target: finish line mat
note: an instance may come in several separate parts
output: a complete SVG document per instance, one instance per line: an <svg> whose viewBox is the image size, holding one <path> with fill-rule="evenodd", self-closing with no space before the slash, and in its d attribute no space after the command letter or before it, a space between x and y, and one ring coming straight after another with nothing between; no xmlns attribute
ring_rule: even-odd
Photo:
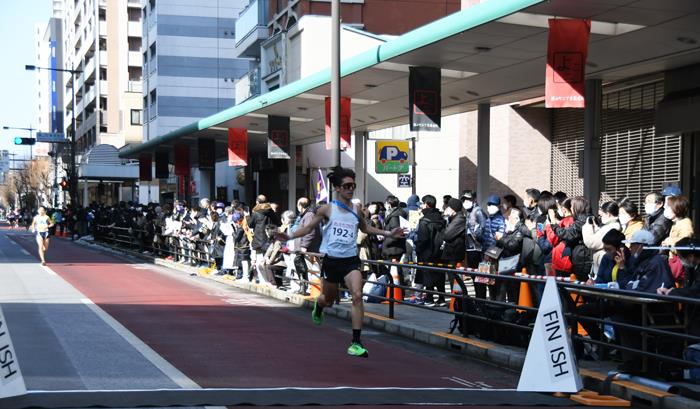
<svg viewBox="0 0 700 409"><path fill-rule="evenodd" d="M563 398L556 398L547 394L527 392L518 392L514 390L483 390L455 388L362 388L339 387L335 388L276 388L242 389L229 388L215 389L195 389L126 390L102 391L32 391L24 395L0 400L0 405L3 409L38 408L83 408L96 407L113 408L136 407L219 406L300 406L385 405L439 405L474 406L576 406L576 402Z"/></svg>

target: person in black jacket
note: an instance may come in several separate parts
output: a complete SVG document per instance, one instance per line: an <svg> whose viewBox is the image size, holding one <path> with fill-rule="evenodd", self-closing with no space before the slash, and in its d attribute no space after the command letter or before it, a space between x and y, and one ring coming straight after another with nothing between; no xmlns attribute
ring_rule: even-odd
<svg viewBox="0 0 700 409"><path fill-rule="evenodd" d="M441 258L446 264L453 265L464 263L466 242L466 218L462 211L462 204L460 200L452 197L448 202L448 206L445 210L444 215L448 217L449 222L443 233L443 245ZM436 284L439 291L444 291L444 285L445 277L444 273L440 273L440 278ZM456 279L463 291L465 290L461 278L457 276L448 277L451 290L453 281ZM445 306L444 297L440 294L437 306Z"/></svg>
<svg viewBox="0 0 700 409"><path fill-rule="evenodd" d="M671 288L661 287L656 290L658 294L700 299L700 241L692 238L683 238L677 242L675 246L679 248L688 247L692 249L676 250L685 270L683 287L679 288ZM688 310L689 322L688 333L696 336L700 336L700 305L696 304L692 305L683 305Z"/></svg>
<svg viewBox="0 0 700 409"><path fill-rule="evenodd" d="M532 240L531 232L524 223L525 217L523 210L514 207L509 209L504 215L506 219L506 230L501 236L500 232L496 234L496 246L503 249L500 259L517 256L521 256L523 252L523 244L526 238ZM497 282L497 288L496 292L498 300L506 300L512 303L518 303L519 286L519 282L509 280L505 282ZM519 261L515 271L509 272L506 274L511 275L518 271L524 266Z"/></svg>
<svg viewBox="0 0 700 409"><path fill-rule="evenodd" d="M397 197L391 195L386 198L385 207L387 212L384 221L384 230L390 231L396 228L400 227L400 217L406 217L403 209L399 207L399 201ZM406 238L401 238L385 237L383 242L382 251L382 256L386 259L390 260L393 259L400 260L405 253L406 249Z"/></svg>
<svg viewBox="0 0 700 409"><path fill-rule="evenodd" d="M425 263L437 263L441 261L442 252L440 244L436 244L436 237L442 234L445 228L445 222L440 212L436 207L437 202L435 197L431 195L427 195L422 198L423 207L421 211L423 215L418 223L415 244L416 255L418 262ZM433 272L427 272L422 269L417 269L415 281L416 286L420 285L429 290L433 290L440 281L444 284L444 274ZM434 305L434 294L425 294L424 301Z"/></svg>
<svg viewBox="0 0 700 409"><path fill-rule="evenodd" d="M650 231L654 235L655 245L658 245L669 235L673 222L665 217L664 216L664 198L660 192L650 192L645 197L645 203L644 207L646 215L643 229Z"/></svg>
<svg viewBox="0 0 700 409"><path fill-rule="evenodd" d="M265 284L266 270L264 265L265 257L265 251L267 247L268 237L266 230L268 225L280 226L281 224L271 206L264 195L259 195L256 199L256 205L253 210L248 222L248 227L253 230L253 239L251 245L253 252L251 256L257 275L258 280Z"/></svg>

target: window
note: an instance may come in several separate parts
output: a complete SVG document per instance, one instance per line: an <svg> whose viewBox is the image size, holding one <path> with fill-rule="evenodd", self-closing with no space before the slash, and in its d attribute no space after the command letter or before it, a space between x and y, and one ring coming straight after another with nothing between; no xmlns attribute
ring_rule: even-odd
<svg viewBox="0 0 700 409"><path fill-rule="evenodd" d="M140 21L141 15L141 13L139 9L135 8L128 8L128 20L132 22L136 22Z"/></svg>
<svg viewBox="0 0 700 409"><path fill-rule="evenodd" d="M136 109L131 109L131 125L142 125L142 110Z"/></svg>
<svg viewBox="0 0 700 409"><path fill-rule="evenodd" d="M140 51L141 47L141 43L142 41L140 37L136 37L130 36L128 38L128 45L129 51Z"/></svg>

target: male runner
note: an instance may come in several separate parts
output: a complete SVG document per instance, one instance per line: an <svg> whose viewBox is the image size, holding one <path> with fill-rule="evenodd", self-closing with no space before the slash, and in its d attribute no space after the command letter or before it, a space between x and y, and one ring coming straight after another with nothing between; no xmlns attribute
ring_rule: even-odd
<svg viewBox="0 0 700 409"><path fill-rule="evenodd" d="M338 294L338 285L344 282L352 296L352 324L353 334L351 344L347 351L350 356L367 357L368 351L362 344L360 338L364 311L362 297L362 276L360 272L360 262L356 241L358 228L366 234L400 237L406 236L404 230L399 227L391 231L385 231L367 225L361 214L361 206L355 206L351 201L356 187L354 170L337 167L327 176L336 191L337 200L319 208L310 223L297 229L291 236L282 233L278 233L278 239L283 240L295 239L310 233L324 220L320 252L324 254L321 270L321 293L317 299L312 314L312 320L317 325L321 324L324 316L323 309L328 306L332 306Z"/></svg>
<svg viewBox="0 0 700 409"><path fill-rule="evenodd" d="M46 265L45 260L45 253L48 249L49 243L49 229L54 225L51 219L48 215L47 217L45 208L42 205L38 210L38 214L34 217L30 227L32 231L34 231L36 235L36 240L38 247L38 251L41 261L41 265Z"/></svg>

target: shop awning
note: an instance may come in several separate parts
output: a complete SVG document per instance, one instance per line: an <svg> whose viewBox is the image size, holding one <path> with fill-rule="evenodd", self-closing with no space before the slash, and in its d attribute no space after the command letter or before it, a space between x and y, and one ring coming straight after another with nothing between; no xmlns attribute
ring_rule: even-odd
<svg viewBox="0 0 700 409"><path fill-rule="evenodd" d="M406 124L408 120L408 70L410 66L432 66L442 68L442 114L447 115L474 110L479 102L489 102L493 105L529 100L543 96L549 18L588 18L593 20L586 77L615 81L700 62L700 2L681 0L656 1L652 0L592 0L583 2L576 0L491 0L471 7L419 28L342 62L342 95L352 98L352 126L355 131L368 131ZM325 70L143 143L123 148L119 156L134 158L143 153L170 149L176 142L190 142L192 158L196 161L197 138L211 138L217 141L217 160L226 157L227 127L248 128L252 145L266 143L267 115L291 116L292 144L305 144L323 141L325 120L324 97L329 95L330 70Z"/></svg>

